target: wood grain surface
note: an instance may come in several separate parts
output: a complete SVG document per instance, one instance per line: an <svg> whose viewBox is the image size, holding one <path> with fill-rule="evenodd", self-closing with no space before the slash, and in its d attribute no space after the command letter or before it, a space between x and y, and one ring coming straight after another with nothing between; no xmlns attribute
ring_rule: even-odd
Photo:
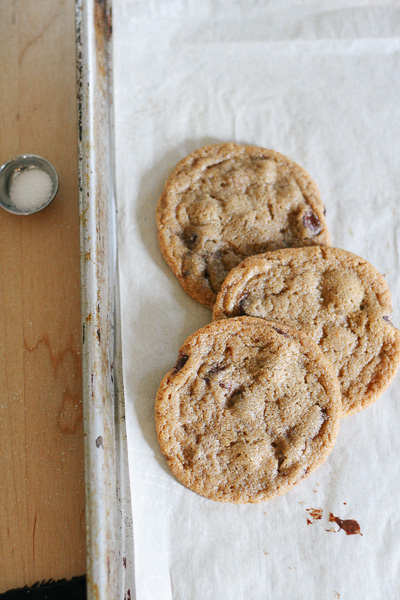
<svg viewBox="0 0 400 600"><path fill-rule="evenodd" d="M0 75L1 113L0 162L22 153L36 153L50 160L58 172L60 179L60 190L52 205L36 215L19 217L0 211L0 486L0 591L47 579L69 578L85 572L85 542L82 409L81 404L81 351L77 137L74 0L0 0L0 52L2 68Z"/></svg>

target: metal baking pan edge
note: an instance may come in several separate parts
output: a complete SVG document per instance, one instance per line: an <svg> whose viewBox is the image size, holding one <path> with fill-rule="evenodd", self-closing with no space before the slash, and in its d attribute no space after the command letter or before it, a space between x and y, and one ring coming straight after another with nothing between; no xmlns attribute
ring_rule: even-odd
<svg viewBox="0 0 400 600"><path fill-rule="evenodd" d="M103 0L76 0L77 96L78 103L79 187L81 262L82 357L85 467L87 555L87 596L89 600L135 599L134 581L133 535L124 404L118 287L116 215L114 177L112 79L112 4Z"/></svg>

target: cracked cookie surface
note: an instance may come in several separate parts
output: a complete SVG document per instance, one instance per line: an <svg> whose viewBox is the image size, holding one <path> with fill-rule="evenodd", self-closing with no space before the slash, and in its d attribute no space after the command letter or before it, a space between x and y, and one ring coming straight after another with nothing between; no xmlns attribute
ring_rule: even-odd
<svg viewBox="0 0 400 600"><path fill-rule="evenodd" d="M222 283L229 271L248 256L280 248L330 244L330 239L324 216L324 209L316 184L302 168L285 156L274 151L263 148L226 143L206 146L195 151L180 162L170 176L159 199L156 212L159 244L164 257L185 290L194 299L211 309Z"/></svg>
<svg viewBox="0 0 400 600"><path fill-rule="evenodd" d="M162 380L156 397L156 428L161 449L172 472L186 486L199 494L218 501L239 503L264 501L286 492L324 462L333 447L338 431L341 414L341 402L339 385L332 366L317 346L304 333L251 317L240 317L211 323L190 336L181 347L176 365Z"/></svg>
<svg viewBox="0 0 400 600"><path fill-rule="evenodd" d="M334 366L341 386L343 409L343 415L349 415L362 409L374 402L390 384L395 375L400 362L400 332L391 324L392 312L390 292L384 277L365 260L349 252L336 248L312 248L278 250L246 259L230 273L224 283L215 303L213 316L215 320L244 315L249 315L275 321L303 331L317 343Z"/></svg>

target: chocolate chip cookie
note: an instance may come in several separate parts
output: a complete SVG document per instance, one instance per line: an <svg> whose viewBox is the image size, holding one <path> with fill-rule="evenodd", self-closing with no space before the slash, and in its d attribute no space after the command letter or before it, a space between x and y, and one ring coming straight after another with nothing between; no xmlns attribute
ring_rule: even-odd
<svg viewBox="0 0 400 600"><path fill-rule="evenodd" d="M367 261L349 252L336 248L309 247L297 249L283 249L246 259L228 275L217 298L214 309L213 318L217 320L240 315L249 315L275 321L303 331L315 341L334 365L341 387L344 416L354 413L374 402L393 380L400 362L400 332L391 323L392 308L389 288L383 276Z"/></svg>
<svg viewBox="0 0 400 600"><path fill-rule="evenodd" d="M332 450L338 431L341 414L341 401L339 385L332 366L315 343L302 332L252 317L240 317L213 322L190 336L181 347L176 365L162 380L156 398L156 428L161 449L174 475L186 486L199 494L218 501L239 503L264 501L286 492L322 464Z"/></svg>
<svg viewBox="0 0 400 600"><path fill-rule="evenodd" d="M309 175L300 167L288 158L274 151L257 147L227 143L206 146L195 151L180 162L170 176L159 199L156 212L159 244L164 257L185 290L192 298L211 309L223 281L230 270L248 256L279 248L315 245L329 245L330 240L324 216L324 208L317 187Z"/></svg>

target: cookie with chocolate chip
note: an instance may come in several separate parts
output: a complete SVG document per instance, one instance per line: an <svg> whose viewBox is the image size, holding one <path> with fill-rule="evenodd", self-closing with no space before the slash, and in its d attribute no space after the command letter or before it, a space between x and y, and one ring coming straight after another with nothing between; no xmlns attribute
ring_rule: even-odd
<svg viewBox="0 0 400 600"><path fill-rule="evenodd" d="M192 298L211 309L223 281L230 270L248 256L279 248L315 245L329 245L330 239L324 216L324 208L316 185L311 178L302 168L285 156L274 151L257 147L226 143L202 147L189 155L178 164L168 179L158 203L156 212L159 244L164 257L185 290Z"/></svg>
<svg viewBox="0 0 400 600"><path fill-rule="evenodd" d="M214 308L213 318L217 320L242 315L248 315L274 321L303 331L317 343L333 364L341 386L344 415L352 414L371 404L380 396L393 380L400 362L400 331L392 325L392 311L390 291L384 277L367 261L347 251L335 248L309 247L296 249L283 249L248 258L230 272L219 293Z"/></svg>
<svg viewBox="0 0 400 600"><path fill-rule="evenodd" d="M179 481L198 494L217 501L241 503L265 501L288 491L323 463L332 450L338 431L341 414L341 402L339 385L332 366L315 343L302 332L252 317L239 317L214 322L192 334L181 347L176 365L162 380L156 397L156 428L160 446L170 468Z"/></svg>

